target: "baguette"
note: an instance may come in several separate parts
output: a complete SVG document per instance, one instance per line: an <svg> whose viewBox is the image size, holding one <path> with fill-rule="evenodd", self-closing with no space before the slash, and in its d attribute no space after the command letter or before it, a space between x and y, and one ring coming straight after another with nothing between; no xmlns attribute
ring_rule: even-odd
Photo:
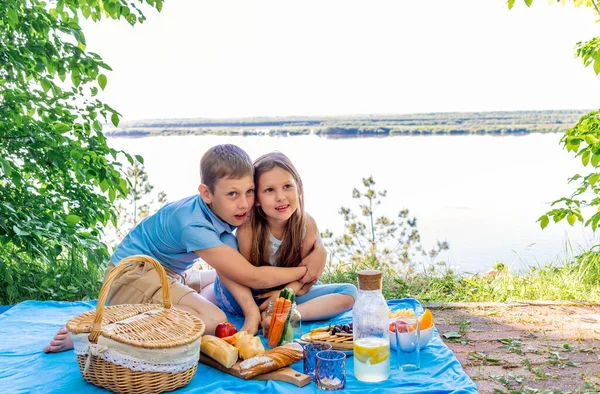
<svg viewBox="0 0 600 394"><path fill-rule="evenodd" d="M205 354L227 368L231 368L238 360L238 349L217 337L209 335L203 335L201 342L201 352Z"/></svg>
<svg viewBox="0 0 600 394"><path fill-rule="evenodd" d="M244 360L251 358L255 356L265 354L265 349L259 337L251 335L246 331L241 331L233 335L234 341L233 339L232 345L238 349L239 357Z"/></svg>
<svg viewBox="0 0 600 394"><path fill-rule="evenodd" d="M275 348L263 355L259 355L240 362L240 375L245 379L253 378L258 375L274 371L278 369L286 367L302 359L303 357L303 349L298 343L290 343Z"/></svg>

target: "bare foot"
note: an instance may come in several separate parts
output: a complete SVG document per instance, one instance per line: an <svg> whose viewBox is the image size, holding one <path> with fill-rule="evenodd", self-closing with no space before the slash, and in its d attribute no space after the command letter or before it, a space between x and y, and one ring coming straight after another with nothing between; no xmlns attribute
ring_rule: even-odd
<svg viewBox="0 0 600 394"><path fill-rule="evenodd" d="M73 342L70 336L66 327L62 327L57 333L53 340L43 349L44 353L56 353L65 351L73 348Z"/></svg>
<svg viewBox="0 0 600 394"><path fill-rule="evenodd" d="M240 331L244 331L244 330L248 331L251 335L256 335L258 331L258 329L260 322L260 315L258 314L255 316L250 316L245 318L244 324Z"/></svg>

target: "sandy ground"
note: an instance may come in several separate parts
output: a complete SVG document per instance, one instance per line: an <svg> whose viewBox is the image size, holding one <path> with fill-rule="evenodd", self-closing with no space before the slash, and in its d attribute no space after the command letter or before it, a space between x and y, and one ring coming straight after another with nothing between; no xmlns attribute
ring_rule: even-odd
<svg viewBox="0 0 600 394"><path fill-rule="evenodd" d="M445 342L455 354L466 372L477 385L481 393L600 393L600 304L559 302L531 302L506 304L492 303L428 304L434 315L436 326Z"/></svg>

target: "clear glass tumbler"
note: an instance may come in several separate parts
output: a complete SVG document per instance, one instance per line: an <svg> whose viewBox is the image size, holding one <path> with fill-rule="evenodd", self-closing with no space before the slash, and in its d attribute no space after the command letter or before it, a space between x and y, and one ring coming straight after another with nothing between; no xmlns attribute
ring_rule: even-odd
<svg viewBox="0 0 600 394"><path fill-rule="evenodd" d="M346 355L344 352L333 350L327 350L316 353L316 387L323 390L339 390L345 388L346 376L346 367L345 363L346 359Z"/></svg>
<svg viewBox="0 0 600 394"><path fill-rule="evenodd" d="M412 318L404 318L395 321L396 346L399 365L399 369L403 371L412 371L420 369L420 345L419 347L420 329L418 319Z"/></svg>
<svg viewBox="0 0 600 394"><path fill-rule="evenodd" d="M322 351L331 350L332 345L327 343L308 343L303 346L303 355L304 373L311 376L314 382L315 379L316 359L316 354Z"/></svg>

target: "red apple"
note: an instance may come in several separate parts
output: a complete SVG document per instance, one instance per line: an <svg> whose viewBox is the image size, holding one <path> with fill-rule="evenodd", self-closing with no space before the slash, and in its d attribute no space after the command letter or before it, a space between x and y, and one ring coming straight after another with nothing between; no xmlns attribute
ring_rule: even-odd
<svg viewBox="0 0 600 394"><path fill-rule="evenodd" d="M222 322L224 323L219 323L216 327L215 331L215 335L220 338L228 337L233 335L237 333L237 329L235 325L233 323L229 322Z"/></svg>

